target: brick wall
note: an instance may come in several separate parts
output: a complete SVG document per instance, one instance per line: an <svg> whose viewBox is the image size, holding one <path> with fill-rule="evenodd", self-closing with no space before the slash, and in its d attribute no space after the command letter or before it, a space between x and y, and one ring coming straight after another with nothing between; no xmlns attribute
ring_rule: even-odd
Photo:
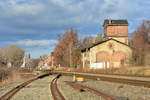
<svg viewBox="0 0 150 100"><path fill-rule="evenodd" d="M105 26L107 27L103 29L105 30L104 33L105 31L105 36L117 36L115 37L120 36L128 36L128 26Z"/></svg>
<svg viewBox="0 0 150 100"><path fill-rule="evenodd" d="M111 60L110 57L111 56L108 52L102 51L100 53L99 51L96 55L96 62L101 62L110 61Z"/></svg>
<svg viewBox="0 0 150 100"><path fill-rule="evenodd" d="M104 29L105 40L111 38L113 38L128 45L128 26L105 26Z"/></svg>

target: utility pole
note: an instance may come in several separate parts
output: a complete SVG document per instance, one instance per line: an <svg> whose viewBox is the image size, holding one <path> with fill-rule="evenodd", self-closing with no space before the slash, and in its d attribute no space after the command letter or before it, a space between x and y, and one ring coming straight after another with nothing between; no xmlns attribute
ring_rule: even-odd
<svg viewBox="0 0 150 100"><path fill-rule="evenodd" d="M53 68L54 64L54 53L52 51L51 56L51 65Z"/></svg>
<svg viewBox="0 0 150 100"><path fill-rule="evenodd" d="M70 68L72 65L72 43L70 43L69 52L70 50Z"/></svg>

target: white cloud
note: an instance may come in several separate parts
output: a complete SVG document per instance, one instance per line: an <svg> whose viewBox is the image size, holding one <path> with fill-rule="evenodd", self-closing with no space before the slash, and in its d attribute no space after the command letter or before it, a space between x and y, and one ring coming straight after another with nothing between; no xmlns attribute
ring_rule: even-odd
<svg viewBox="0 0 150 100"><path fill-rule="evenodd" d="M41 13L41 10L42 12L45 8L45 6L41 3L36 2L32 2L32 0L31 1L27 1L27 0L26 1L22 0L5 0L7 1L4 0L0 2L0 7L4 8L2 9L6 11L5 13L12 14L13 16L21 14L33 15L37 15L37 14Z"/></svg>
<svg viewBox="0 0 150 100"><path fill-rule="evenodd" d="M7 9L7 6L3 6L9 14L14 23L13 24L13 25L17 24L18 25L35 26L35 28L39 29L39 27L45 27L51 29L58 29L66 27L69 28L74 26L96 24L101 22L106 18L110 18L120 19L129 18L136 19L139 17L137 11L136 12L137 14L134 13L134 9L132 9L136 6L137 8L139 4L139 0L134 0L137 2L134 2L130 0L86 0L82 1L70 0L43 0L43 3L39 0L9 0L7 1L11 1L10 5L11 5L9 9ZM18 1L25 1L22 3L18 3ZM137 9L141 11L139 8ZM149 12L144 12L147 13Z"/></svg>
<svg viewBox="0 0 150 100"><path fill-rule="evenodd" d="M25 5L15 5L14 4L13 9L15 13L20 13L18 14L23 13L34 15L39 14L42 10L43 12L44 6L40 4L31 5L27 4L23 4Z"/></svg>
<svg viewBox="0 0 150 100"><path fill-rule="evenodd" d="M49 40L21 40L13 43L14 44L27 46L47 46L51 45L51 41Z"/></svg>
<svg viewBox="0 0 150 100"><path fill-rule="evenodd" d="M139 21L145 19L149 19L150 17L149 13L150 7L146 6L142 6L146 8L141 8L139 0L132 1L130 0L85 0L81 1L75 0L26 0L3 0L1 1L0 2L0 6L3 5L0 10L4 14L0 14L0 31L2 31L0 34L2 33L23 34L38 34L40 35L48 33L52 30L53 31L58 30L56 31L64 30L70 28L78 28L90 25L98 24L102 25L103 21L106 18L119 19L126 19L134 21ZM53 37L57 35L53 32L52 31ZM145 4L148 2L146 1L143 3ZM20 4L19 1L23 1ZM3 3L6 2L8 3Z"/></svg>

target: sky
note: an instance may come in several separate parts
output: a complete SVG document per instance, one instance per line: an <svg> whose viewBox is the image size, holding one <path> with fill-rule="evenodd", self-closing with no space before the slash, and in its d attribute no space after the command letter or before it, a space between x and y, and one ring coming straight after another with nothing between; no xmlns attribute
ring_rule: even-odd
<svg viewBox="0 0 150 100"><path fill-rule="evenodd" d="M150 0L0 0L0 47L14 44L19 46L23 48L27 52L25 53L30 53L33 58L36 58L43 55L49 55L54 48L57 43L58 36L64 33L68 29L72 28L77 30L80 38L88 36L96 36L98 32L103 33L103 28L102 26L105 19L127 19L129 24L129 35L141 24L143 20L150 20Z"/></svg>

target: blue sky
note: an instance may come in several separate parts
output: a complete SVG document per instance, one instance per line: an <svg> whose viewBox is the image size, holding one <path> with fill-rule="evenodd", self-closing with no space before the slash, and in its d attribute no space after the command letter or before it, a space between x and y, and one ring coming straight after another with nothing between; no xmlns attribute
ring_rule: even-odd
<svg viewBox="0 0 150 100"><path fill-rule="evenodd" d="M63 34L64 31L70 28L76 29L80 35L80 37L91 36L95 36L99 32L103 33L103 28L102 26L104 19L110 18L113 19L127 19L129 23L129 33L132 33L140 24L144 20L150 20L150 0L0 0L0 46L10 45L11 44L15 44L20 46L24 48L27 53L31 53L32 57L38 57L41 55L48 54L52 51L55 46L57 42L57 38L59 34Z"/></svg>

